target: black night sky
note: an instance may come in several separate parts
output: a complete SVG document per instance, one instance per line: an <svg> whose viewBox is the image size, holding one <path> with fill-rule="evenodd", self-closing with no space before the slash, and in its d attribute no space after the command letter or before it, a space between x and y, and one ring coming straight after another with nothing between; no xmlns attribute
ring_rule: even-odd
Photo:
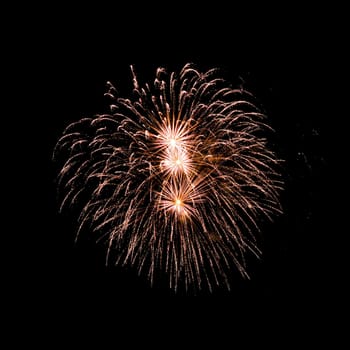
<svg viewBox="0 0 350 350"><path fill-rule="evenodd" d="M75 211L59 214L55 183L58 167L52 160L53 148L67 125L81 118L109 111L108 100L104 95L107 81L111 81L123 97L132 97L132 84L129 65L133 64L140 82L152 81L157 67L163 66L169 71L181 69L185 63L192 62L202 71L215 67L221 68L223 78L234 85L241 83L255 95L267 114L269 123L276 131L273 145L280 157L285 160L283 167L284 191L281 196L284 214L263 225L259 241L263 259L248 261L251 280L244 280L233 270L232 291L218 287L212 293L200 292L196 296L213 298L224 297L231 311L244 308L249 305L286 310L295 305L308 305L314 303L318 296L332 289L333 272L326 258L335 245L328 239L331 231L329 210L330 194L330 128L319 101L327 98L322 84L326 78L314 65L314 56L298 48L280 41L276 36L229 42L226 37L221 39L197 31L184 39L180 37L164 42L153 32L144 37L139 33L122 35L119 29L114 31L81 27L74 31L52 32L47 42L40 30L36 35L40 36L40 54L33 59L26 85L34 112L35 131L32 136L36 154L40 155L39 162L34 164L27 151L22 163L29 170L28 189L38 205L29 209L31 222L36 222L30 232L21 234L28 245L20 253L26 262L20 265L21 284L30 290L35 297L55 305L64 300L73 303L85 300L86 307L112 304L115 311L129 296L136 300L142 297L179 297L188 296L183 291L175 295L161 280L153 287L132 269L105 265L105 245L86 233L82 239L75 242L77 224ZM36 91L29 91L33 85Z"/></svg>

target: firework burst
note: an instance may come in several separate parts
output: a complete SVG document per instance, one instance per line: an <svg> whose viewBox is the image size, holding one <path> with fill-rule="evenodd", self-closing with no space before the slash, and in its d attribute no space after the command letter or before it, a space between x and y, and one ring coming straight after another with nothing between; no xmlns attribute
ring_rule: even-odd
<svg viewBox="0 0 350 350"><path fill-rule="evenodd" d="M269 129L265 116L255 104L253 96L243 89L234 89L218 76L216 68L201 74L192 64L186 64L179 73L168 74L164 68L158 68L153 84L140 85L131 65L134 91L133 99L126 99L119 96L112 84L108 83L108 96L112 98L111 113L82 119L68 126L56 145L55 156L65 160L58 176L58 188L63 195L61 208L77 204L82 208L79 218L79 232L85 227L97 232L108 241L107 263L112 252L118 265L128 264L136 267L139 273L144 273L152 283L161 271L168 276L169 286L175 290L181 285L198 289L207 288L211 290L214 285L224 285L230 289L229 276L233 264L242 275L247 277L245 258L248 253L260 256L255 237L259 229L258 224L262 218L272 219L274 215L280 212L279 191L281 187L280 176L276 170L279 162L274 153L269 149L264 134Z"/></svg>

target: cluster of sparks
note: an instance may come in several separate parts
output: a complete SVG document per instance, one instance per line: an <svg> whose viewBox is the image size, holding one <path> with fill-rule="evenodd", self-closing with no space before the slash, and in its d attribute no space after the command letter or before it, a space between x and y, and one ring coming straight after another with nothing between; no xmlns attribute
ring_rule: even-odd
<svg viewBox="0 0 350 350"><path fill-rule="evenodd" d="M192 64L186 64L179 73L168 74L164 68L158 68L153 85L140 86L132 65L131 69L135 96L132 100L119 97L115 88L109 82L107 95L112 98L111 112L80 120L68 126L56 146L55 155L64 157L65 161L59 174L58 185L63 194L61 207L81 203L81 208L79 232L86 226L108 239L107 263L112 251L116 263L133 265L153 283L158 274L167 274L170 288L176 289L180 286L212 289L214 285L223 285L230 289L229 275L234 265L243 276L248 276L244 257L249 253L260 256L255 237L259 230L258 223L264 217L270 219L280 211L279 192L281 186L280 177L276 169L279 161L269 148L263 134L269 128L265 122L265 115L258 109L251 94L241 88L233 89L222 79L218 77L216 68L201 74Z"/></svg>

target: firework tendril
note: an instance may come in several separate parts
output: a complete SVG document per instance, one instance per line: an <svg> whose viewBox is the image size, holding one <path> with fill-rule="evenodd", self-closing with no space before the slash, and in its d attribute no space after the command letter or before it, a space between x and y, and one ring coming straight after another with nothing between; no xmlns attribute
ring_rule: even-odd
<svg viewBox="0 0 350 350"><path fill-rule="evenodd" d="M210 289L218 285L230 289L229 277L234 265L243 277L247 277L246 254L262 256L256 240L260 222L266 218L270 220L281 211L279 195L282 184L278 170L280 161L269 147L266 137L268 131L274 131L266 124L266 117L257 106L253 95L242 88L233 89L214 69L200 73L193 64L186 64L178 74L158 67L153 84L140 85L132 65L133 99L121 98L112 84L107 82L107 95L111 98L110 113L82 119L69 125L57 143L54 154L56 159L63 160L57 183L62 207L80 206L78 236L83 227L98 233L108 244L106 262L112 259L115 264L133 266L153 284L158 275L165 274L170 288L176 290L182 285L186 288Z"/></svg>

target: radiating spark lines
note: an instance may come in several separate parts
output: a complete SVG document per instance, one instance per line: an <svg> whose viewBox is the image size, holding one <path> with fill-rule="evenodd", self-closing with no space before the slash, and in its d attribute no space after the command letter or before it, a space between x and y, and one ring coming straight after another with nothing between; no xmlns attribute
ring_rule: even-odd
<svg viewBox="0 0 350 350"><path fill-rule="evenodd" d="M170 288L177 289L181 286L197 289L207 288L211 291L214 285L223 285L230 289L229 276L234 264L242 275L248 277L244 256L251 253L261 256L255 239L261 219L271 219L280 212L279 194L282 184L278 168L279 160L269 148L265 136L272 129L267 125L265 116L256 105L253 96L243 89L233 89L218 74L217 70L213 69L203 73L198 71L193 64L186 64L179 73L168 74L165 69L159 67L153 84L140 84L132 66L131 70L135 95L131 100L118 96L112 84L108 83L107 95L112 98L111 113L82 119L68 126L57 143L55 153L56 159L65 159L58 177L58 185L62 198L62 206L79 204L83 207L79 218L80 230L85 227L98 232L108 240L108 257L114 252L116 264L128 264L136 267L139 273L144 273L152 284L159 274L167 274Z"/></svg>

